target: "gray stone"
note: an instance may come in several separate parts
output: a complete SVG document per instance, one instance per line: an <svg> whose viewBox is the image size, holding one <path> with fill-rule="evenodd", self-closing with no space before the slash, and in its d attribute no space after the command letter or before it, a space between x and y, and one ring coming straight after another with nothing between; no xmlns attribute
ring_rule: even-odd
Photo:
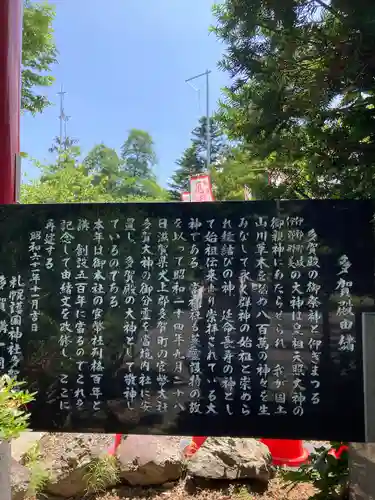
<svg viewBox="0 0 375 500"><path fill-rule="evenodd" d="M20 464L13 458L11 461L11 488L12 500L23 500L28 492L29 488L30 480L30 471L24 466Z"/></svg>
<svg viewBox="0 0 375 500"><path fill-rule="evenodd" d="M350 443L349 452L349 468L350 490L350 500L375 500L375 443Z"/></svg>
<svg viewBox="0 0 375 500"><path fill-rule="evenodd" d="M187 462L187 473L191 476L207 479L222 480L230 480L251 479L264 482L268 482L272 478L273 472L271 464L272 458L267 447L260 442L254 439L219 438L209 437L202 446Z"/></svg>
<svg viewBox="0 0 375 500"><path fill-rule="evenodd" d="M102 434L59 434L45 434L40 441L40 447L43 464L48 472L50 477L45 487L46 493L67 498L84 495L87 491L88 485L88 477L90 473L90 465L104 455L113 442L114 436ZM114 484L107 484L108 488L116 485Z"/></svg>
<svg viewBox="0 0 375 500"><path fill-rule="evenodd" d="M11 496L11 482L10 478L11 460L11 447L9 441L4 441L0 440L0 498L8 500Z"/></svg>
<svg viewBox="0 0 375 500"><path fill-rule="evenodd" d="M181 477L183 468L183 461L179 446L180 438L164 436L136 436L130 435L122 442L117 451L117 455L120 465L120 474L121 478L133 486L147 486L160 485L178 480Z"/></svg>
<svg viewBox="0 0 375 500"><path fill-rule="evenodd" d="M37 432L25 431L20 434L18 438L16 438L11 441L11 446L12 456L16 461L21 461L25 453L27 453L34 445L38 445L39 441L46 434L41 432Z"/></svg>

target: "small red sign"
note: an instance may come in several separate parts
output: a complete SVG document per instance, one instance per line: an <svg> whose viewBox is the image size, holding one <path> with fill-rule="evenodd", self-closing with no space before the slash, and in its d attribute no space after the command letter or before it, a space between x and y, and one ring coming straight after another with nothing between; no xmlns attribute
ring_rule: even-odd
<svg viewBox="0 0 375 500"><path fill-rule="evenodd" d="M195 176L190 178L191 202L207 202L214 201L210 177L209 175L201 175Z"/></svg>

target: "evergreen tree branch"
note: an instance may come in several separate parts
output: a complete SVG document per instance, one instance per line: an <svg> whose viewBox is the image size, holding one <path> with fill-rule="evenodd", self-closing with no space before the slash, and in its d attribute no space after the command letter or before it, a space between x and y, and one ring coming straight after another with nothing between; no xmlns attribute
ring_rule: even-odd
<svg viewBox="0 0 375 500"><path fill-rule="evenodd" d="M325 3L323 0L314 0L320 7L326 10L331 14L338 19L342 20L346 19L341 14L330 5Z"/></svg>

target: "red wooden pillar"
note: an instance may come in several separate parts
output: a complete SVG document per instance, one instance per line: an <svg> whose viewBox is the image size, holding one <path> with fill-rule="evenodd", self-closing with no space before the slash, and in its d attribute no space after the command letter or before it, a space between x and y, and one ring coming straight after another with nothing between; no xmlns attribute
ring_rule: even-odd
<svg viewBox="0 0 375 500"><path fill-rule="evenodd" d="M22 25L22 0L0 0L0 204L14 203L16 199L16 158L20 151L20 112L21 90L21 55Z"/></svg>

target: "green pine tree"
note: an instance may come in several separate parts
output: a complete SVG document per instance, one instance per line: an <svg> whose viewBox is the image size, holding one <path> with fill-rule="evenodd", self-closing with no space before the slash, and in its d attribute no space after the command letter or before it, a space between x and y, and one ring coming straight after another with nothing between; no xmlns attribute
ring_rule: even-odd
<svg viewBox="0 0 375 500"><path fill-rule="evenodd" d="M182 155L181 158L176 161L178 167L172 176L169 184L171 196L174 199L179 200L181 197L181 193L185 191L190 191L189 181L191 176L197 175L202 173L205 171L206 167L205 161L199 156L197 145L194 143L186 149Z"/></svg>
<svg viewBox="0 0 375 500"><path fill-rule="evenodd" d="M149 133L143 130L135 129L131 129L126 139L121 148L122 169L123 178L127 180L126 187L120 191L123 193L128 193L141 196L147 195L148 191L149 184L157 184L157 180L152 168L157 164L157 159L154 148L154 142Z"/></svg>
<svg viewBox="0 0 375 500"><path fill-rule="evenodd" d="M56 136L53 141L52 146L48 149L49 153L56 153L57 156L55 161L46 165L43 165L38 162L35 162L42 171L41 180L45 181L49 179L57 173L67 168L73 168L77 166L79 162L79 158L81 154L81 150L79 146L79 140L69 137L62 139L60 137Z"/></svg>
<svg viewBox="0 0 375 500"><path fill-rule="evenodd" d="M157 162L156 155L154 149L154 141L148 132L137 129L131 129L127 138L121 148L121 157L124 163L123 170L130 176L142 180L153 178L153 168Z"/></svg>
<svg viewBox="0 0 375 500"><path fill-rule="evenodd" d="M185 150L180 158L176 162L177 168L172 176L169 185L172 198L176 199L180 199L182 191L190 191L189 179L192 176L201 174L207 171L207 119L205 116L200 118L198 125L192 132L191 145ZM216 164L227 150L225 139L215 119L213 117L210 121L210 164Z"/></svg>
<svg viewBox="0 0 375 500"><path fill-rule="evenodd" d="M218 67L228 72L231 80L225 91L225 100L220 103L217 116L230 139L238 143L251 147L251 155L261 162L273 163L274 171L287 179L288 191L283 197L324 198L373 198L375 194L375 94L374 90L375 70L375 2L367 0L224 0L214 6L215 24L212 30L226 47Z"/></svg>
<svg viewBox="0 0 375 500"><path fill-rule="evenodd" d="M226 148L225 138L215 118L210 118L210 163L213 164L220 160ZM198 156L207 163L207 120L206 115L200 118L198 126L192 131L192 143L196 145Z"/></svg>

